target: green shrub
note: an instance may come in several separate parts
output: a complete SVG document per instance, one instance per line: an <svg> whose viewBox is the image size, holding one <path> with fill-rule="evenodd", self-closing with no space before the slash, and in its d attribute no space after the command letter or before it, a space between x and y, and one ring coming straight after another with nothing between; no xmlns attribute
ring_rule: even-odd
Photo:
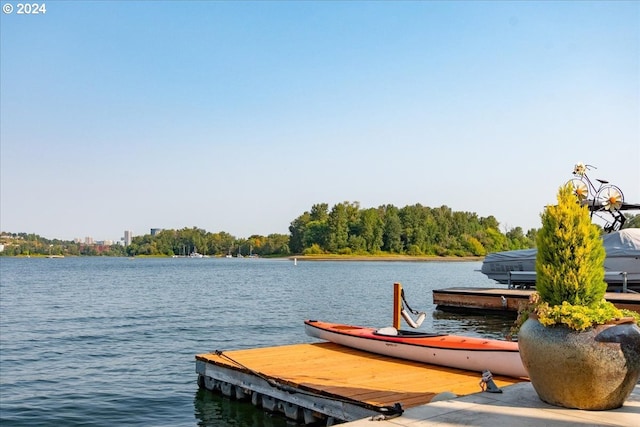
<svg viewBox="0 0 640 427"><path fill-rule="evenodd" d="M423 253L419 246L415 244L410 244L407 250L407 255L414 256L419 256L423 255Z"/></svg>
<svg viewBox="0 0 640 427"><path fill-rule="evenodd" d="M537 234L536 289L540 296L540 300L552 306L567 302L572 305L590 305L601 301L605 294L607 285L604 279L604 261L606 255L598 227L592 223L587 207L577 202L571 184L559 189L557 205L547 207L541 216L542 220L542 227Z"/></svg>
<svg viewBox="0 0 640 427"><path fill-rule="evenodd" d="M303 252L303 255L317 255L324 254L324 252L320 247L318 244L314 243L309 248L305 248Z"/></svg>

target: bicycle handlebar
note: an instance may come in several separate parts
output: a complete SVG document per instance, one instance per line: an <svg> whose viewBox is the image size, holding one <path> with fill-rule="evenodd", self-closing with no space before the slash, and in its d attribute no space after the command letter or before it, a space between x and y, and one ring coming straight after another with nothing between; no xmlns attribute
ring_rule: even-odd
<svg viewBox="0 0 640 427"><path fill-rule="evenodd" d="M573 174L576 175L586 175L586 171L593 169L597 169L598 168L592 165L580 163L577 163L574 167Z"/></svg>

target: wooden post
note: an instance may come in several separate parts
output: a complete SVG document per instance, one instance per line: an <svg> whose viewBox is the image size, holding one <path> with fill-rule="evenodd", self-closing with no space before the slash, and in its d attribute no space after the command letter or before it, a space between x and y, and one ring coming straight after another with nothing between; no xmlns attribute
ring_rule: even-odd
<svg viewBox="0 0 640 427"><path fill-rule="evenodd" d="M401 300L402 286L400 283L394 283L394 302L393 317L393 321L392 326L398 330L400 330L401 324L401 310L402 304Z"/></svg>

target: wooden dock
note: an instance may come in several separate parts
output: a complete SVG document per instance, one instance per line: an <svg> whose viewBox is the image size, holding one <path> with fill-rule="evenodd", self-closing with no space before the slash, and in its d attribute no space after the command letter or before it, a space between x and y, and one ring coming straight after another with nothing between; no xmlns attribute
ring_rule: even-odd
<svg viewBox="0 0 640 427"><path fill-rule="evenodd" d="M529 289L487 288L456 287L432 291L434 304L442 311L465 312L475 312L514 313L518 311L520 305L526 302L533 291ZM616 307L640 312L640 293L616 293L608 292L604 295L606 300L612 302Z"/></svg>
<svg viewBox="0 0 640 427"><path fill-rule="evenodd" d="M296 422L331 425L336 421L352 421L369 417L393 415L399 403L403 410L453 396L464 396L482 391L480 386L482 373L437 366L391 358L344 347L333 343L303 344L212 353L195 355L199 386L232 398L251 401L255 405L271 412L280 412ZM497 376L492 379L499 388L523 381L515 378Z"/></svg>

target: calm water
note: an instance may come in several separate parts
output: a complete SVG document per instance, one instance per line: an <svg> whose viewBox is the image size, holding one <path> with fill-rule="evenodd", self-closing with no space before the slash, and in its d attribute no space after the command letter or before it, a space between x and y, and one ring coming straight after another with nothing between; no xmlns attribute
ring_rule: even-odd
<svg viewBox="0 0 640 427"><path fill-rule="evenodd" d="M119 425L162 426L291 426L286 421L263 413L249 404L235 402L198 390L194 355L203 352L281 345L315 341L304 334L303 320L307 318L372 326L389 326L392 320L393 282L402 282L410 307L430 313L434 311L431 290L454 286L494 286L479 272L480 262L312 262L252 259L135 259L93 258L31 259L0 258L0 425L5 426L110 426ZM503 338L512 322L506 319L436 314L428 318L420 329Z"/></svg>

